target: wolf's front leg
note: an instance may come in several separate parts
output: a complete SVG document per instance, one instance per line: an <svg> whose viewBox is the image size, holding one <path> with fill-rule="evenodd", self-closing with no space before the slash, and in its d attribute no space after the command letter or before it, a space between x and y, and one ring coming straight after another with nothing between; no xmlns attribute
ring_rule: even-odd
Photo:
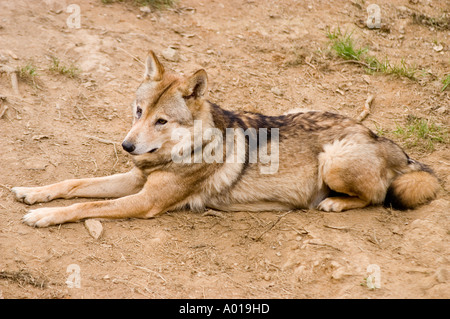
<svg viewBox="0 0 450 319"><path fill-rule="evenodd" d="M89 197L92 198L115 198L125 196L136 193L141 189L145 182L146 178L139 169L135 168L126 173L96 178L75 179L67 180L54 184L38 187L13 187L12 191L18 200L30 205L41 202L47 202L59 198Z"/></svg>
<svg viewBox="0 0 450 319"><path fill-rule="evenodd" d="M156 172L151 175L140 192L113 200L106 200L95 202L80 203L65 207L60 207L42 208L31 210L23 217L23 221L30 226L43 227L68 222L72 222L88 218L108 218L112 219L133 218L149 218L178 206L181 201L182 203L193 190L194 186L187 183L183 183L182 179L170 173Z"/></svg>

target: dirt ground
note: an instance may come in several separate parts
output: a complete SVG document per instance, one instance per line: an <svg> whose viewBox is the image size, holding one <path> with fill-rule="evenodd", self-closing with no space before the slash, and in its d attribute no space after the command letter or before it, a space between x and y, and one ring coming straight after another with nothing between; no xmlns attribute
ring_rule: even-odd
<svg viewBox="0 0 450 319"><path fill-rule="evenodd" d="M450 28L412 21L414 13L434 17L450 16L450 2L438 0L379 0L383 28L371 30L365 27L367 0L258 1L244 0L211 1L181 0L173 9L144 12L130 2L105 4L98 0L73 0L80 8L81 28L69 28L66 7L73 1L0 1L0 64L18 68L30 65L37 67L34 80L19 80L19 94L14 91L8 73L0 73L0 149L0 298L450 298L450 292L450 185L450 155L448 143L434 143L434 150L426 150L408 145L392 132L411 115L429 119L442 127L449 127L450 88L441 92L443 76L450 73ZM154 219L102 221L104 233L98 240L91 237L82 222L40 229L27 226L20 219L30 207L14 200L10 187L43 185L70 178L101 176L126 171L132 167L131 158L119 146L131 124L130 104L143 73L142 64L133 57L143 60L150 48L160 56L169 46L178 53L171 61L161 58L165 66L186 74L205 67L209 75L209 99L227 109L241 109L276 115L295 108L335 111L357 118L369 93L375 96L371 111L364 124L403 145L410 156L432 166L441 181L442 188L436 200L415 210L401 211L380 207L372 207L339 213L328 213L312 210L254 213L219 213L170 212ZM393 75L367 73L361 65L348 63L330 53L326 30L338 27L349 31L376 56L398 63L403 59L427 73L416 81ZM81 72L61 74L51 70L51 56L59 58L60 66L76 66ZM70 201L58 200L32 207L60 206L87 200L76 199ZM367 278L380 279L376 288L367 283Z"/></svg>

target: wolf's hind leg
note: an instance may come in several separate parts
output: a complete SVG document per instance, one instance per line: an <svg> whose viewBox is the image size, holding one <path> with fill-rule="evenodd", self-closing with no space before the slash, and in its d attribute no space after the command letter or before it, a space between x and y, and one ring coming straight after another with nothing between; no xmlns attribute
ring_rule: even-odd
<svg viewBox="0 0 450 319"><path fill-rule="evenodd" d="M364 207L371 204L379 204L383 203L390 180L389 174L382 159L377 154L377 150L373 144L361 144L361 141L348 140L344 139L325 146L324 152L319 155L319 182L326 184L332 190L336 192L348 195L350 197L328 197L318 204L318 208L322 210L339 212L345 210Z"/></svg>
<svg viewBox="0 0 450 319"><path fill-rule="evenodd" d="M145 183L146 179L139 169L135 168L126 173L96 178L72 179L49 185L38 187L13 187L12 191L18 200L30 205L35 203L46 202L59 198L72 198L79 197L102 198L114 198L121 197L137 193Z"/></svg>

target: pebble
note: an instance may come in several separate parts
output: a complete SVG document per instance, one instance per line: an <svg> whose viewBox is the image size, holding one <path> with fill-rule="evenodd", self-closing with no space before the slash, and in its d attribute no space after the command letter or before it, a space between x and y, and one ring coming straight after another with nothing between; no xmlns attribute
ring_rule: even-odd
<svg viewBox="0 0 450 319"><path fill-rule="evenodd" d="M271 92L277 96L283 96L284 93L283 93L281 89L277 87L273 87L271 90Z"/></svg>
<svg viewBox="0 0 450 319"><path fill-rule="evenodd" d="M332 279L338 280L342 279L345 275L345 271L344 267L340 267L334 271L331 276Z"/></svg>
<svg viewBox="0 0 450 319"><path fill-rule="evenodd" d="M174 62L178 62L180 58L178 51L172 48L173 47L169 47L162 51L162 55L166 60Z"/></svg>
<svg viewBox="0 0 450 319"><path fill-rule="evenodd" d="M93 219L87 219L84 224L90 235L95 239L99 239L103 232L103 228L101 223L97 220Z"/></svg>
<svg viewBox="0 0 450 319"><path fill-rule="evenodd" d="M436 44L438 45L434 45L433 48L434 51L439 52L443 50L443 48L442 44Z"/></svg>
<svg viewBox="0 0 450 319"><path fill-rule="evenodd" d="M47 161L36 159L31 159L23 162L23 165L25 169L30 170L46 170L46 167L49 165Z"/></svg>
<svg viewBox="0 0 450 319"><path fill-rule="evenodd" d="M144 7L140 7L140 11L144 13L145 14L151 13L151 10L149 6L142 6Z"/></svg>
<svg viewBox="0 0 450 319"><path fill-rule="evenodd" d="M435 273L435 277L438 282L441 283L446 283L448 281L449 275L449 271L447 269L443 268L439 268Z"/></svg>
<svg viewBox="0 0 450 319"><path fill-rule="evenodd" d="M18 58L16 54L10 50L5 51L15 60L18 60Z"/></svg>

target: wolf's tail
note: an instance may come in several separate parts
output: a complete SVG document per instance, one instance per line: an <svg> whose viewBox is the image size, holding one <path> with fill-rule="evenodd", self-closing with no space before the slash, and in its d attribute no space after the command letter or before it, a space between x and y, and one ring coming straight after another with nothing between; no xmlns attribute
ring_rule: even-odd
<svg viewBox="0 0 450 319"><path fill-rule="evenodd" d="M408 165L409 171L396 177L391 184L387 192L385 203L399 209L407 209L414 208L425 203L426 203L435 198L440 187L439 181L438 180L431 168L417 161L408 158Z"/></svg>

